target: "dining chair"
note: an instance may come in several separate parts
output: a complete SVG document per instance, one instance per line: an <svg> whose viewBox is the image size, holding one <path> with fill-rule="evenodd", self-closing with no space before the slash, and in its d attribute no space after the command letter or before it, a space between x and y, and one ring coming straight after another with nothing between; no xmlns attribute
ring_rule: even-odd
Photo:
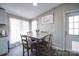
<svg viewBox="0 0 79 59"><path fill-rule="evenodd" d="M42 55L47 55L47 56L52 54L50 54L51 42L50 43L51 39L52 34L51 36L50 34L45 36L41 39L42 41L39 45L39 54Z"/></svg>
<svg viewBox="0 0 79 59"><path fill-rule="evenodd" d="M43 38L44 41L48 43L48 45L46 46L51 47L52 45L52 40L53 34L49 34Z"/></svg>
<svg viewBox="0 0 79 59"><path fill-rule="evenodd" d="M32 34L32 31L28 31L30 32L27 32L27 36L32 36L33 32Z"/></svg>
<svg viewBox="0 0 79 59"><path fill-rule="evenodd" d="M29 57L29 51L31 48L29 44L28 37L27 35L21 35L21 37L23 48L23 55L24 57L25 49L27 50L27 54Z"/></svg>

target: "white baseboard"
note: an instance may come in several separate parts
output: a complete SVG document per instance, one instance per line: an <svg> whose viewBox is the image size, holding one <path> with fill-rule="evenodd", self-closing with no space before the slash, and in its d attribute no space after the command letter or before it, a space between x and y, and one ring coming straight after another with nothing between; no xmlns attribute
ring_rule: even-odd
<svg viewBox="0 0 79 59"><path fill-rule="evenodd" d="M58 50L64 50L64 49L54 46L51 47L54 48Z"/></svg>
<svg viewBox="0 0 79 59"><path fill-rule="evenodd" d="M17 42L13 44L10 44L9 48L13 48L17 46L21 45L21 42Z"/></svg>
<svg viewBox="0 0 79 59"><path fill-rule="evenodd" d="M54 46L51 47L58 50L62 50L65 51L65 49L64 49ZM68 51L74 53L78 53L79 55L79 52L73 51L69 49L66 49L67 52Z"/></svg>

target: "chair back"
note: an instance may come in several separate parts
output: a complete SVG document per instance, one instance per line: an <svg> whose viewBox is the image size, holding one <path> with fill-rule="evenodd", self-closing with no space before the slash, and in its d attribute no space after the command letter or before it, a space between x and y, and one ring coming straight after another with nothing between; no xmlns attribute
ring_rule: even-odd
<svg viewBox="0 0 79 59"><path fill-rule="evenodd" d="M29 49L31 49L30 40L31 38L29 36L25 35L21 35L21 37L23 48L23 57L24 55L24 49L28 50L27 51L27 55L29 56Z"/></svg>
<svg viewBox="0 0 79 59"><path fill-rule="evenodd" d="M23 47L27 48L28 46L28 44L27 35L21 35L21 38Z"/></svg>
<svg viewBox="0 0 79 59"><path fill-rule="evenodd" d="M48 46L51 46L52 44L52 36L54 35L51 34L49 34L45 36L41 39L46 42L47 42Z"/></svg>
<svg viewBox="0 0 79 59"><path fill-rule="evenodd" d="M28 31L30 32L27 32L27 36L32 36L32 31Z"/></svg>

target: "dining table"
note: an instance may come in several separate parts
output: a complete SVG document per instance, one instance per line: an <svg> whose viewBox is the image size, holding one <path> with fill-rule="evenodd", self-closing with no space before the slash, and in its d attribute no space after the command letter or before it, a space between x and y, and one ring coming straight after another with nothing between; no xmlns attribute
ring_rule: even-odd
<svg viewBox="0 0 79 59"><path fill-rule="evenodd" d="M32 36L34 35L30 36L27 37L31 38L31 46L32 50L35 49L36 50L35 54L38 55L39 55L39 51L40 47L39 49L40 44L43 44L43 41L44 37L49 36L47 35L48 34L44 35Z"/></svg>

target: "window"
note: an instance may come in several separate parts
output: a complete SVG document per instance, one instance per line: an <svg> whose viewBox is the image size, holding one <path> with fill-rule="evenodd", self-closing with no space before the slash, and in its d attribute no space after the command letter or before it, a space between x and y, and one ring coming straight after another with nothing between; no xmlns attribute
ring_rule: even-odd
<svg viewBox="0 0 79 59"><path fill-rule="evenodd" d="M37 25L37 21L35 20L33 20L32 23L32 31L34 36L36 36Z"/></svg>
<svg viewBox="0 0 79 59"><path fill-rule="evenodd" d="M26 35L27 35L27 32L29 32L29 23L30 22L26 21L21 20L21 34Z"/></svg>
<svg viewBox="0 0 79 59"><path fill-rule="evenodd" d="M79 15L75 15L77 16L70 16L69 19L69 34L72 35L79 35Z"/></svg>
<svg viewBox="0 0 79 59"><path fill-rule="evenodd" d="M10 19L10 43L13 44L21 41L20 34L27 34L27 33L29 30L29 21L26 21L15 18L10 17L9 21Z"/></svg>

